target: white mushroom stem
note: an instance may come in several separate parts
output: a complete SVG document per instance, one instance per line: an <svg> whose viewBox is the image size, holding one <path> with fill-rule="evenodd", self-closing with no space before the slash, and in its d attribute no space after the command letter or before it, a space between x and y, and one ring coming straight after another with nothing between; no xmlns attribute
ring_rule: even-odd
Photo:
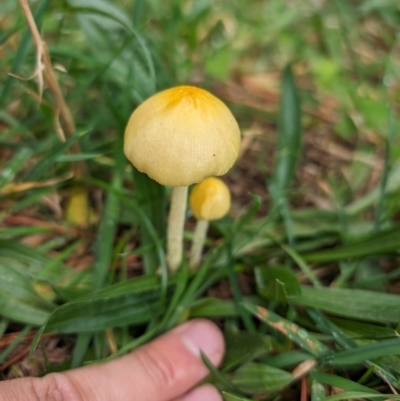
<svg viewBox="0 0 400 401"><path fill-rule="evenodd" d="M190 269L195 269L199 266L201 259L204 245L209 225L209 221L201 219L198 220L195 228L193 240L191 249L190 254L190 264L189 262Z"/></svg>
<svg viewBox="0 0 400 401"><path fill-rule="evenodd" d="M172 191L170 210L168 218L167 241L167 263L171 272L176 272L182 262L183 244L183 235L186 211L188 191L188 186L184 187L174 187Z"/></svg>

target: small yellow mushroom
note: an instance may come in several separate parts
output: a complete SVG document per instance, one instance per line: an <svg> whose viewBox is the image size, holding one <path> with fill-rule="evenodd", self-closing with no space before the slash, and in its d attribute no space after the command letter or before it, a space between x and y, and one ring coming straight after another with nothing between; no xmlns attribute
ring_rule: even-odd
<svg viewBox="0 0 400 401"><path fill-rule="evenodd" d="M223 181L214 177L210 177L195 185L190 195L190 206L193 213L197 220L190 256L190 261L189 265L191 269L195 269L199 265L210 220L217 220L225 216L229 211L231 202L231 198L229 189Z"/></svg>

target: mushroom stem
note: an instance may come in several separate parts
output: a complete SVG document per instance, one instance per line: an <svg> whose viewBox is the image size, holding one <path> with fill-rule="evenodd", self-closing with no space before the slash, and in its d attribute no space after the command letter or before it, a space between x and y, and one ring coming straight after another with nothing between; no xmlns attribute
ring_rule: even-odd
<svg viewBox="0 0 400 401"><path fill-rule="evenodd" d="M190 269L196 269L200 263L204 245L209 225L209 220L200 219L198 220L195 228L193 240L191 249L190 254Z"/></svg>
<svg viewBox="0 0 400 401"><path fill-rule="evenodd" d="M178 269L182 261L183 245L183 234L187 202L188 190L188 186L183 187L173 187L171 198L171 204L168 218L167 241L167 262L169 269L173 272Z"/></svg>

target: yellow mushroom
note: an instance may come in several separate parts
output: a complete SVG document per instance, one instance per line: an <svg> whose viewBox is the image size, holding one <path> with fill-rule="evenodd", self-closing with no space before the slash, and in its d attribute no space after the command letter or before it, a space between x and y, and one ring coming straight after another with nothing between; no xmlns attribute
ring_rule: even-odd
<svg viewBox="0 0 400 401"><path fill-rule="evenodd" d="M167 262L171 271L177 270L182 260L183 240L183 232L187 199L187 189L189 185L202 181L206 177L225 174L237 160L240 144L240 132L237 122L225 104L207 91L193 86L178 86L155 94L140 105L132 114L125 131L124 150L126 156L136 168L161 184L173 187L168 223L167 238Z"/></svg>
<svg viewBox="0 0 400 401"><path fill-rule="evenodd" d="M219 179L214 177L210 177L195 185L190 195L190 206L193 213L197 220L190 256L190 261L189 266L193 269L199 265L210 220L216 220L225 216L229 211L231 202L231 198L229 189L224 182Z"/></svg>

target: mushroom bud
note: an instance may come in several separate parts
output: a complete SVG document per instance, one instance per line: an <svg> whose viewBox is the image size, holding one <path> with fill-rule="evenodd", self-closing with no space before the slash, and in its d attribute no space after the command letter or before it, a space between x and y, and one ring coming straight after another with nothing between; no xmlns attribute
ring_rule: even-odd
<svg viewBox="0 0 400 401"><path fill-rule="evenodd" d="M231 200L229 189L224 182L219 179L214 177L210 177L195 185L190 195L190 206L193 213L198 220L196 225L190 256L190 261L189 266L193 269L199 265L210 220L216 220L225 216L228 212L230 208Z"/></svg>
<svg viewBox="0 0 400 401"><path fill-rule="evenodd" d="M193 86L178 86L155 94L140 105L132 114L125 131L124 150L126 156L136 168L161 184L173 187L168 223L167 238L167 262L170 270L175 271L181 263L183 246L183 233L187 200L187 189L189 185L202 181L206 177L225 174L237 160L240 144L240 132L237 122L225 104L207 91Z"/></svg>

